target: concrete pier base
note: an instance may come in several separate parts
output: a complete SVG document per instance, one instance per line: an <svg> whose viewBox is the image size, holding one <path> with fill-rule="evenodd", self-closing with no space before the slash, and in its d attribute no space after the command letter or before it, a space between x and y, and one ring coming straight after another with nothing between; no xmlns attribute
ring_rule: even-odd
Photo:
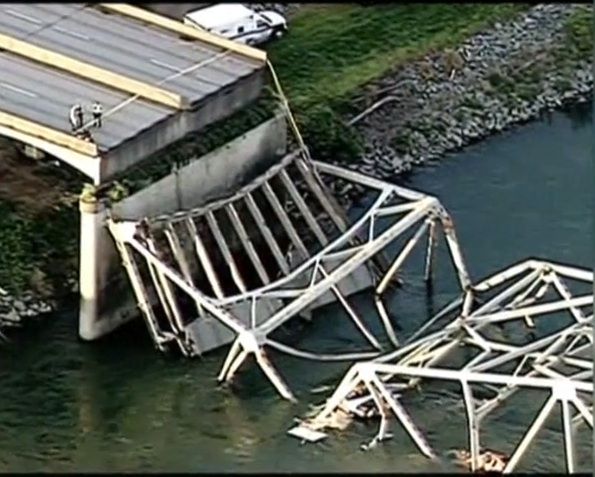
<svg viewBox="0 0 595 477"><path fill-rule="evenodd" d="M133 318L140 316L137 304L115 243L105 223L109 209L113 216L128 220L136 220L198 207L207 202L229 194L281 159L286 154L287 140L287 128L285 117L281 113L225 145L191 162L187 165L117 203L80 201L80 291L79 336L84 340L95 340L106 335ZM148 296L150 303L157 303L157 296Z"/></svg>
<svg viewBox="0 0 595 477"><path fill-rule="evenodd" d="M121 285L119 259L111 237L104 224L107 213L106 205L102 202L86 202L82 200L79 202L80 218L80 276L79 281L80 297L79 320L79 337L88 341L97 339L109 333L131 319L136 315L136 305L127 288Z"/></svg>

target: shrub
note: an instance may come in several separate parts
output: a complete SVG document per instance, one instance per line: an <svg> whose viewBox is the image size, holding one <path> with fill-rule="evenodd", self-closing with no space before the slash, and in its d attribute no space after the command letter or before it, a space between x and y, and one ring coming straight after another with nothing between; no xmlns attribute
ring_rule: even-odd
<svg viewBox="0 0 595 477"><path fill-rule="evenodd" d="M363 141L355 129L344 122L328 105L318 105L309 109L306 115L298 115L297 120L300 130L313 158L321 160L338 161L352 161L360 156L363 151Z"/></svg>

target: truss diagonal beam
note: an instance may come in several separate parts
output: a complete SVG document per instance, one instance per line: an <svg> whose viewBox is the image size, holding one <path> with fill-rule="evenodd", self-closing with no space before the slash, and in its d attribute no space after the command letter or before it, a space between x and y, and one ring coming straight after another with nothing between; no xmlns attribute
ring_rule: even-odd
<svg viewBox="0 0 595 477"><path fill-rule="evenodd" d="M407 345L387 355L353 365L319 414L288 432L292 435L308 439L309 434L301 429L316 429L316 441L325 435L319 432L330 424L328 420L338 409L364 418L372 414L362 406L374 403L381 416L379 431L372 443L380 442L386 433L386 416L378 396L383 396L388 403L398 401L389 390L398 388L402 394L422 380L445 380L460 383L467 420L471 470L487 470L484 452L480 444L480 427L486 415L498 406L505 405L512 394L530 388L547 392L547 400L527 429L511 456L500 456L504 474L516 468L558 402L561 406L566 471L576 471L577 424L584 422L592 428L593 424L592 408L587 407L579 397L579 393L589 396L593 393L592 370L593 342L589 339L583 344L576 339L592 334L592 316L577 319L576 310L593 304L593 296L572 296L571 283L565 283L560 293L564 300L542 303L545 294L536 284L541 280L554 284L560 279L557 269L546 261L528 260L496 274L465 291L462 296L439 312L437 316L446 317L448 313L458 309L458 314L445 326L424 336L430 326L424 326ZM565 312L570 324L545 336L534 336L529 343L509 343L496 340L489 334L503 317L523 324L527 312L539 317L553 311ZM437 366L449 359L449 351L460 346L480 347L481 352L458 366ZM593 276L580 269L560 265L567 280L588 282ZM480 402L474 399L471 385L484 387L497 394ZM486 303L477 306L477 295L495 292ZM361 382L375 382L374 389L362 389ZM506 372L502 366L514 363L514 371ZM579 411L572 416L570 403ZM470 304L464 304L468 296L474 297ZM439 322L434 318L428 321L435 325ZM408 423L401 422L408 432Z"/></svg>

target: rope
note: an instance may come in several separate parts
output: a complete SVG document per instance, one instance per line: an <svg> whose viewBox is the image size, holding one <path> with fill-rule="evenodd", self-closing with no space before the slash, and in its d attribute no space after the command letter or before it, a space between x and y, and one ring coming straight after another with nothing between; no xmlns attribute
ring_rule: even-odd
<svg viewBox="0 0 595 477"><path fill-rule="evenodd" d="M311 158L309 151L303 139L293 115L289 106L289 103L283 91L280 83L271 62L267 58L267 65L270 71L275 87L277 90L277 95L281 101L285 114L295 135L301 150L304 153L305 159L310 160Z"/></svg>
<svg viewBox="0 0 595 477"><path fill-rule="evenodd" d="M339 361L351 361L369 359L376 357L381 353L373 351L361 352L357 352L342 354L321 354L302 351L267 338L266 344L279 351L299 358L320 361L326 361L330 362Z"/></svg>
<svg viewBox="0 0 595 477"><path fill-rule="evenodd" d="M185 75L230 54L231 53L227 50L212 57L195 64L185 69L171 75L153 84L153 86L158 86L184 75ZM142 96L140 94L136 94L118 104L103 114L102 118L106 118L117 112ZM95 122L93 119L74 131L76 133L86 131L88 127L92 126Z"/></svg>

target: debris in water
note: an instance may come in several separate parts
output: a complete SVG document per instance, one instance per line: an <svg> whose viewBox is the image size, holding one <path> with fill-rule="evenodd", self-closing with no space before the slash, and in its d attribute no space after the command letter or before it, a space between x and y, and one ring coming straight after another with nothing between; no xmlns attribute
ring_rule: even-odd
<svg viewBox="0 0 595 477"><path fill-rule="evenodd" d="M459 383L468 427L469 449L456 454L459 461L474 471L513 472L558 402L561 404L566 470L571 473L576 471L576 427L584 423L593 429L592 399L593 383L593 272L584 269L540 260L526 260L467 288L463 295L446 307L426 323L397 350L373 360L354 363L317 416L311 419L311 426L321 431L325 428L326 419L339 409L359 417L368 416L366 407L372 405L381 417L380 428L368 448L389 437L388 424L395 420L401 423L423 455L432 458L436 455L426 437L413 421L401 401L401 395L415 387L421 380L449 381ZM513 394L528 389L543 391L547 399L510 456L493 451L481 451L480 430L482 422L494 409L506 405ZM522 330L530 328L534 334L512 333L504 339L497 326ZM453 366L453 354L458 359ZM466 355L461 350L473 351ZM550 318L555 312L556 320Z"/></svg>

